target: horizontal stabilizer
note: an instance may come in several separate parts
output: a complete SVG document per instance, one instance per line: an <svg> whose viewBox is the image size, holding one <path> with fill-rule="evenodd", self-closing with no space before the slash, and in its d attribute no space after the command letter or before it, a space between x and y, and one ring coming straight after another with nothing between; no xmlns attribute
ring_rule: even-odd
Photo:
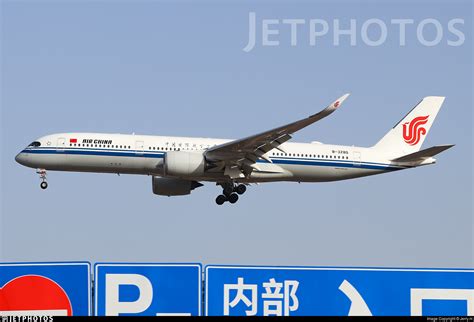
<svg viewBox="0 0 474 322"><path fill-rule="evenodd" d="M408 154L398 158L392 160L392 161L399 162L420 162L432 157L454 146L455 145L442 145L438 146L434 146L426 149L424 149L414 153Z"/></svg>

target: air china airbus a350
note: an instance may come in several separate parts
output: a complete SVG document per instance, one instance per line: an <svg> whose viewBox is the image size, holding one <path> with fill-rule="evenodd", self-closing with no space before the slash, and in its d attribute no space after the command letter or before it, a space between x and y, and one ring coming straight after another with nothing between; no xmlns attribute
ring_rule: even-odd
<svg viewBox="0 0 474 322"><path fill-rule="evenodd" d="M338 109L349 94L345 94L318 113L298 121L258 134L235 140L200 138L88 133L64 133L45 136L34 141L16 156L16 161L24 166L35 168L40 176L42 189L47 189L46 170L151 175L154 194L169 196L186 195L206 181L214 182L223 188L223 193L216 198L216 203L220 205L226 202L235 203L249 184L254 183L283 181L304 182L323 182L349 179L411 168L435 163L434 156L454 145L441 145L419 150L443 102L445 97L425 97L375 145L369 148L350 146L329 145L318 142L304 143L288 143L294 133L326 117Z"/></svg>

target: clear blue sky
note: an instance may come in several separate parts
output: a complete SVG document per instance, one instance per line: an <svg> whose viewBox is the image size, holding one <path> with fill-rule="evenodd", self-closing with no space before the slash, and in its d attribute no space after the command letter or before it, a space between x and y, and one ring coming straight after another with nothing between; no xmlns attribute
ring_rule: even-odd
<svg viewBox="0 0 474 322"><path fill-rule="evenodd" d="M1 261L54 261L69 260L155 262L200 262L206 264L232 264L429 267L474 267L473 253L472 18L472 3L447 1L393 2L260 2L82 1L2 1L1 12ZM437 165L349 181L315 184L277 183L251 187L236 205L215 206L214 199L221 189L210 183L186 197L159 197L152 194L150 177L50 172L48 191L41 191L35 171L15 163L14 155L36 138L50 133L78 131L239 138L310 115L347 91L353 93L338 112L295 135L293 140L371 146L424 96L439 95L448 97L424 145L455 143L456 147L439 156ZM380 47L370 47L360 42L360 24L357 45L352 47L343 37L340 46L333 46L331 33L314 47L308 46L308 26L302 27L297 47L290 47L288 27L280 26L280 47L257 47L248 54L241 49L248 43L248 11L255 11L258 19L337 19L346 24L351 17L361 24L371 17L390 23L391 18L415 19L415 24L426 18L437 18L446 30L440 46L426 47L417 42L415 27L407 28L407 45L399 47L397 30L389 26L388 40ZM455 39L446 29L449 19L464 18L465 43L457 48L446 45L447 39Z"/></svg>

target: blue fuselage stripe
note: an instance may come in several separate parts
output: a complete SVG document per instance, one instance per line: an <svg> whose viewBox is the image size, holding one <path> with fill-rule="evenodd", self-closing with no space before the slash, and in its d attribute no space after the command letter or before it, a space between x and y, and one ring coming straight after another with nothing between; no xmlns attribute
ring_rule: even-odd
<svg viewBox="0 0 474 322"><path fill-rule="evenodd" d="M304 160L290 160L272 159L273 163L278 164L300 165L311 166L318 166L331 167L346 168L363 169L378 170L382 170L391 171L403 169L404 168L385 165L376 165L361 163L356 164L351 162L327 161L320 161L316 160L312 161Z"/></svg>
<svg viewBox="0 0 474 322"><path fill-rule="evenodd" d="M85 150L71 149L67 149L27 149L22 151L23 153L40 154L53 154L62 155L66 154L73 155L80 155L103 156L107 156L130 157L136 157L159 158L164 158L164 152L145 152L133 150L134 151L114 150L102 150L104 151L96 150Z"/></svg>
<svg viewBox="0 0 474 322"><path fill-rule="evenodd" d="M26 149L21 152L24 153L36 154L71 155L107 156L120 157L130 157L153 158L163 158L166 152L158 151L154 152L150 151L126 150L119 150L105 149L101 150L93 149L86 149L66 148L60 149L36 148L34 149ZM274 164L291 165L330 167L361 169L378 170L391 171L400 170L406 168L401 166L393 166L388 164L368 162L358 162L356 163L350 160L345 161L333 160L311 159L283 158L273 157L271 159ZM258 160L257 163L269 163L266 161Z"/></svg>

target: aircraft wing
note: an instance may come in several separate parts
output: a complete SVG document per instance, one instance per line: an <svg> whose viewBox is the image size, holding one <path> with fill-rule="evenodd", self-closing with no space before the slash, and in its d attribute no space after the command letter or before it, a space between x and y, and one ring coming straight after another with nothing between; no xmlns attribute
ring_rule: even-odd
<svg viewBox="0 0 474 322"><path fill-rule="evenodd" d="M315 114L303 119L254 135L222 144L206 150L205 155L206 159L212 162L221 162L221 166L232 167L226 169L226 172L231 173L231 178L238 176L242 169L244 174L248 174L256 168L252 166L259 158L261 158L271 163L271 160L264 155L274 148L284 152L279 146L283 143L291 139L291 135L296 132L322 119L335 111L350 94L346 94L333 102L323 110Z"/></svg>

